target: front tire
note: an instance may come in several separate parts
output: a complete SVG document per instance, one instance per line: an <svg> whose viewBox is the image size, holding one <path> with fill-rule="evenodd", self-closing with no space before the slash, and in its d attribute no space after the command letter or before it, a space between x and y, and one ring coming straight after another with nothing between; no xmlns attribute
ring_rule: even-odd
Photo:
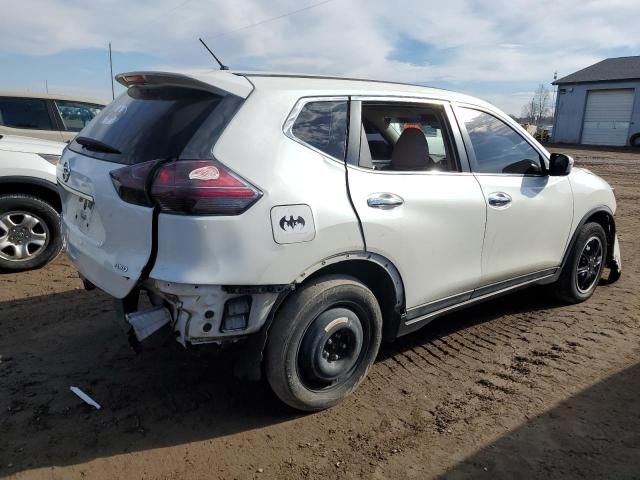
<svg viewBox="0 0 640 480"><path fill-rule="evenodd" d="M376 298L366 286L354 278L345 276L325 276L312 281L293 293L278 312L270 329L265 354L265 371L267 380L275 393L283 402L296 409L306 411L317 411L329 408L351 393L362 381L376 358L382 337L382 314Z"/></svg>
<svg viewBox="0 0 640 480"><path fill-rule="evenodd" d="M580 303L591 297L597 287L604 268L607 256L607 238L603 228L599 223L591 222L582 226L558 281L555 290L556 296L567 303Z"/></svg>
<svg viewBox="0 0 640 480"><path fill-rule="evenodd" d="M58 255L62 247L62 244L58 213L53 207L39 198L24 194L8 194L0 196L0 270L17 272L42 267Z"/></svg>

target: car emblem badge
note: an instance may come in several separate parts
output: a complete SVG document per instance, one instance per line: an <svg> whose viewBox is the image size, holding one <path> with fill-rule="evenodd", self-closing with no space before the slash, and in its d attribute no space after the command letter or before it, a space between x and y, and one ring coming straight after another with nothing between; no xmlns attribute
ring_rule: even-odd
<svg viewBox="0 0 640 480"><path fill-rule="evenodd" d="M69 179L71 172L69 164L68 160L67 162L66 160L63 166L62 177L65 182L67 182Z"/></svg>

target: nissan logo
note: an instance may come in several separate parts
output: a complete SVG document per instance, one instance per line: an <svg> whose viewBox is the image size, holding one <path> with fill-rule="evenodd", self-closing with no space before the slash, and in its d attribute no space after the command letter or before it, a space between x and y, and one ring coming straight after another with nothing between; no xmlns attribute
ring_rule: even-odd
<svg viewBox="0 0 640 480"><path fill-rule="evenodd" d="M69 163L68 161L65 161L63 165L62 176L64 182L68 182L71 172L70 168Z"/></svg>

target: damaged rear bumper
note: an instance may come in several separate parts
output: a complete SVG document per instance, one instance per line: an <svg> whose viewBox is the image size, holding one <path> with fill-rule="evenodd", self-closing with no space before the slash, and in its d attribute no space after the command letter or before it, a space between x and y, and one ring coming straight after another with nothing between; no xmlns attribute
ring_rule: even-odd
<svg viewBox="0 0 640 480"><path fill-rule="evenodd" d="M125 298L118 309L118 315L131 329L131 334L135 335L135 340L140 341L167 325L172 329L178 342L182 344L221 343L227 341L234 341L241 337L247 336L259 331L267 320L279 297L291 289L291 285L245 286L231 286L184 284L149 279ZM151 306L143 309L139 308L139 296L143 291L149 298Z"/></svg>

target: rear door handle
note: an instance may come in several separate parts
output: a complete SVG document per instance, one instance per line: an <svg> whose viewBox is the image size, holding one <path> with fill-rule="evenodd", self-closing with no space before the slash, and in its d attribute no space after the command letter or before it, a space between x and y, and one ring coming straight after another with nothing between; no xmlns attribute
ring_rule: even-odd
<svg viewBox="0 0 640 480"><path fill-rule="evenodd" d="M502 192L491 193L488 197L488 201L489 205L495 208L505 208L509 206L512 201L511 196L506 193Z"/></svg>
<svg viewBox="0 0 640 480"><path fill-rule="evenodd" d="M377 193L370 195L367 199L367 205L372 208L376 208L386 210L395 208L402 205L404 201L401 197L395 194L389 193Z"/></svg>

